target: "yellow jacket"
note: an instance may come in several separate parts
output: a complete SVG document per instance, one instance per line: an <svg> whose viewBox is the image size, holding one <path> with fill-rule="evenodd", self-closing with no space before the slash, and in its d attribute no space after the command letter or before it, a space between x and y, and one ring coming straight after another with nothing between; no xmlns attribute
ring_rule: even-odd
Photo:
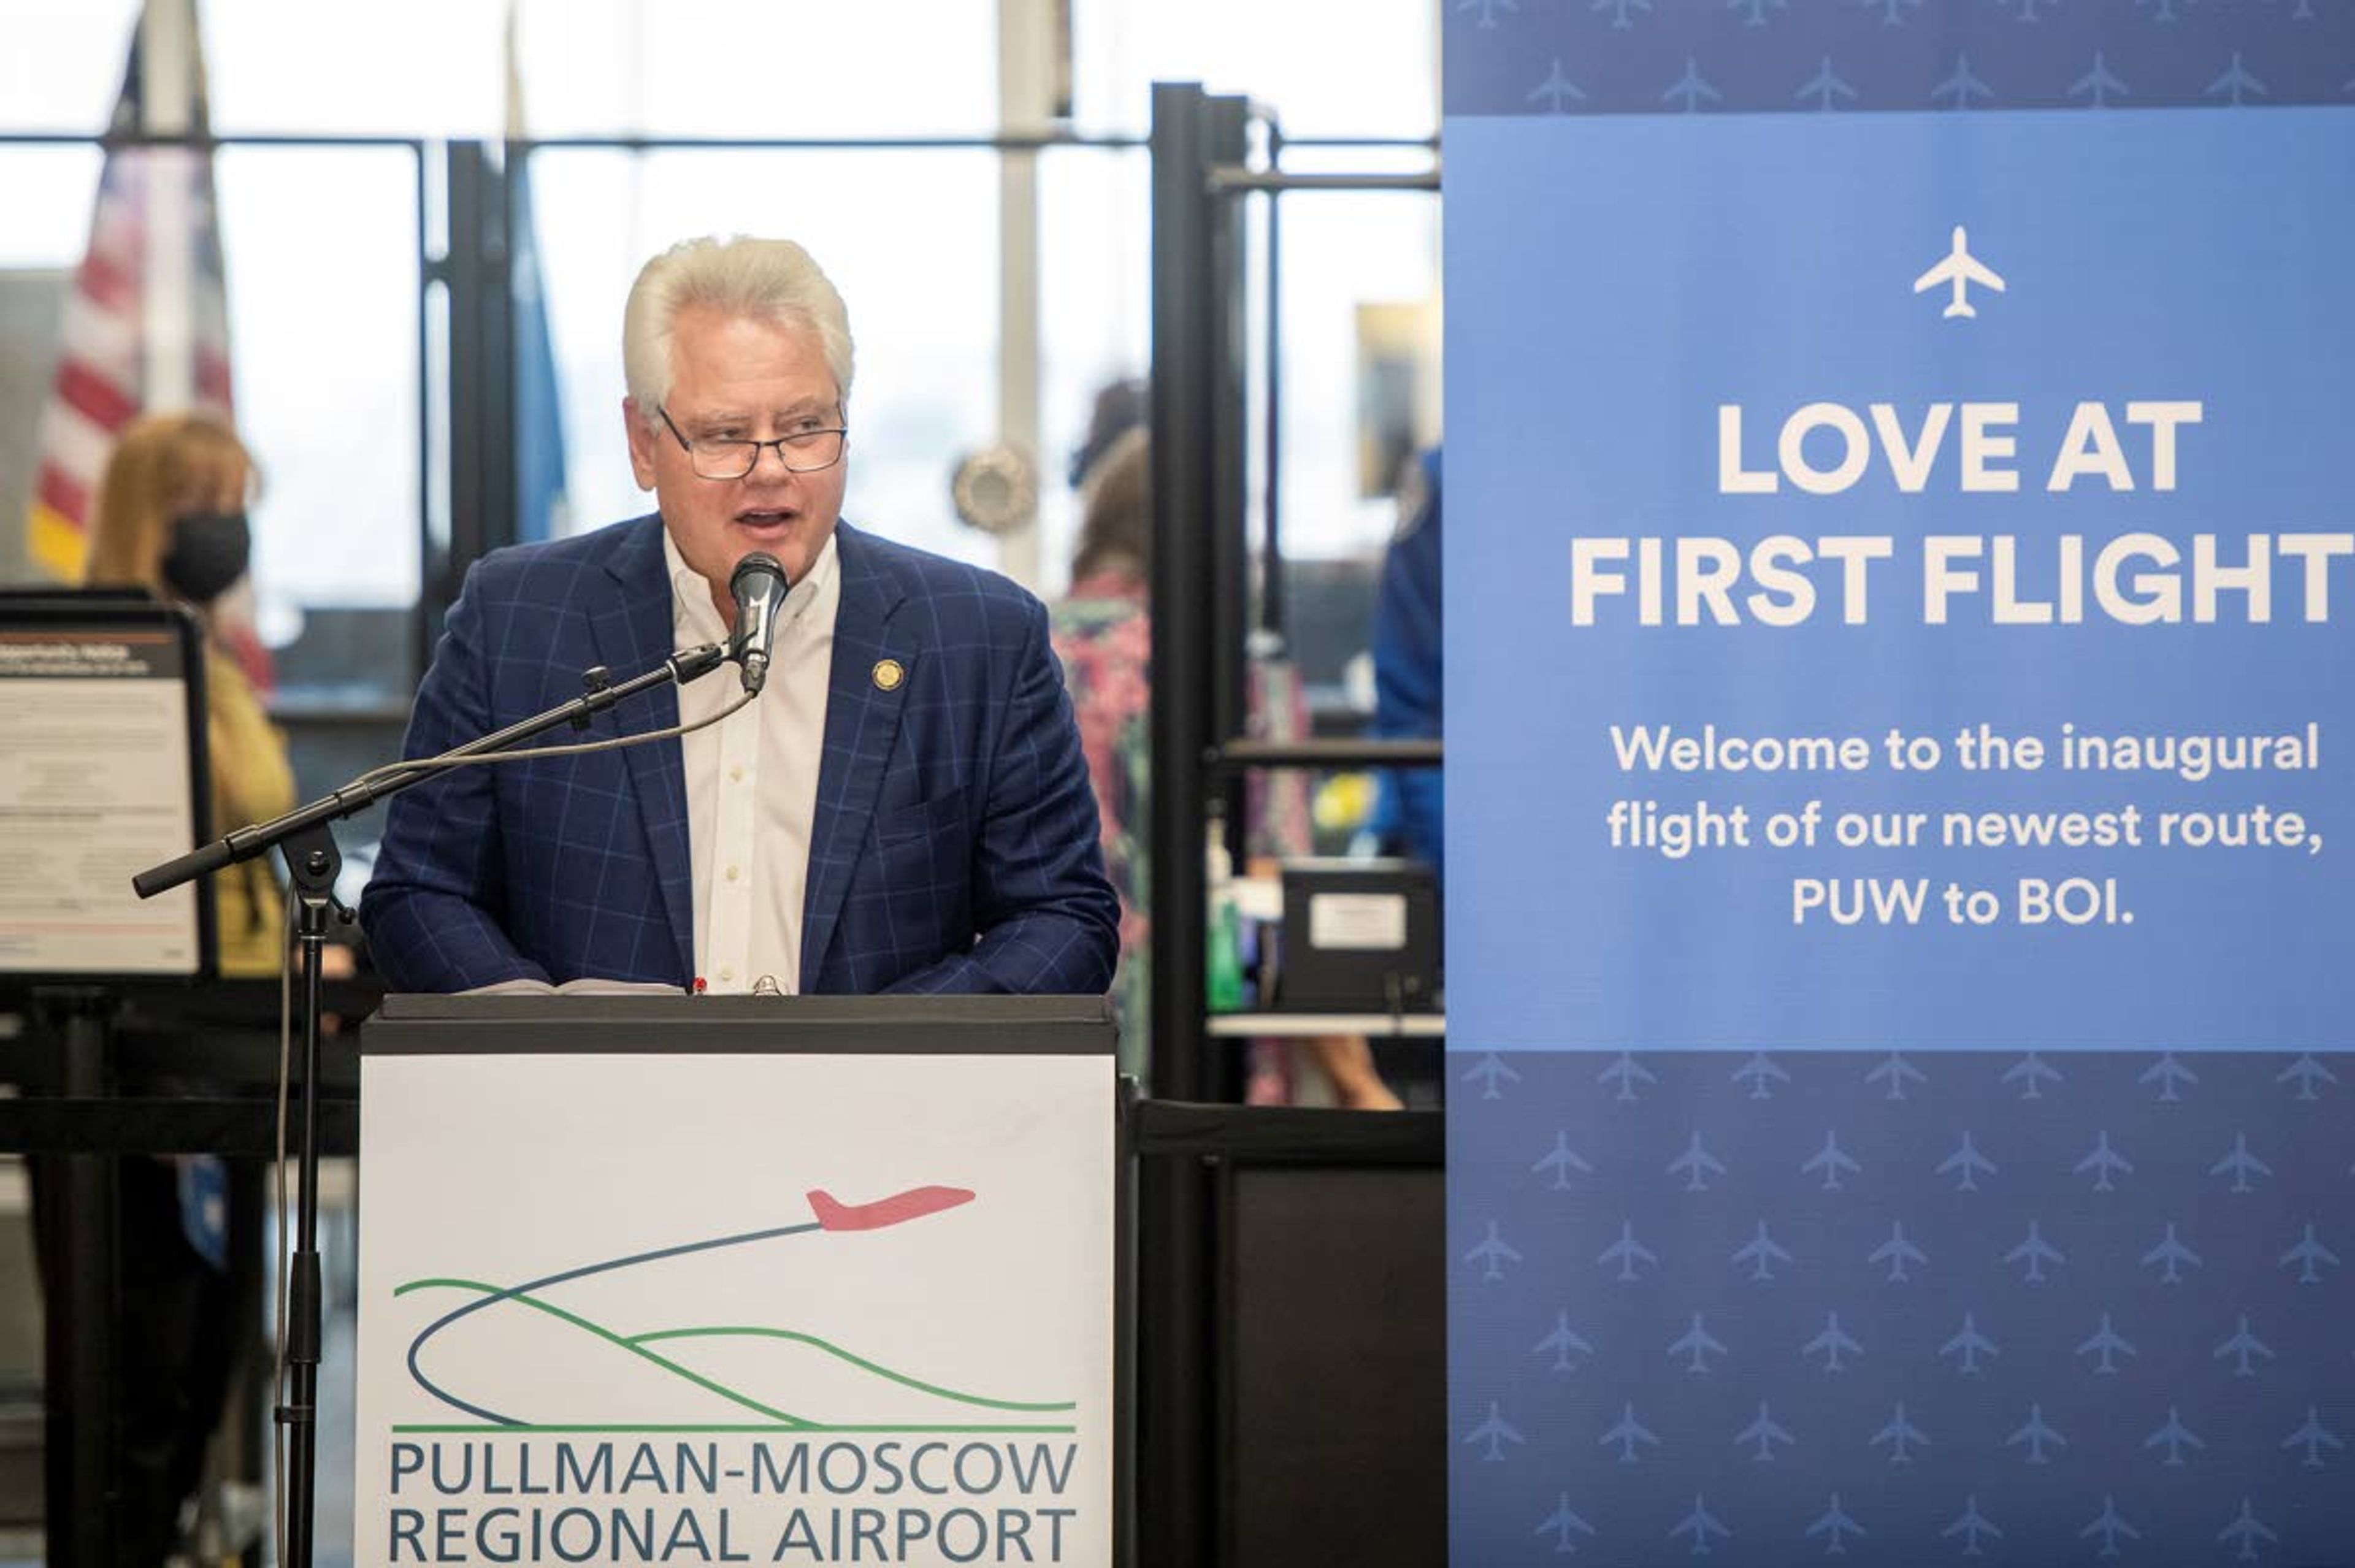
<svg viewBox="0 0 2355 1568"><path fill-rule="evenodd" d="M245 824L282 816L294 806L294 783L282 732L270 720L257 694L229 651L216 643L208 646L206 665L214 838ZM220 973L236 976L277 975L284 939L282 899L271 859L259 858L228 868L213 877Z"/></svg>

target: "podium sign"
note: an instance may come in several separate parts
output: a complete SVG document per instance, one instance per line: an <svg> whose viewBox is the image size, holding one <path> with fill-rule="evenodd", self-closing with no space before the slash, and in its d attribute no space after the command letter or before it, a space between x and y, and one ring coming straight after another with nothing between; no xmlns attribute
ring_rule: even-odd
<svg viewBox="0 0 2355 1568"><path fill-rule="evenodd" d="M355 1563L1109 1563L1114 1482L1114 1091L1111 1030L1096 1000L393 998L365 1035Z"/></svg>

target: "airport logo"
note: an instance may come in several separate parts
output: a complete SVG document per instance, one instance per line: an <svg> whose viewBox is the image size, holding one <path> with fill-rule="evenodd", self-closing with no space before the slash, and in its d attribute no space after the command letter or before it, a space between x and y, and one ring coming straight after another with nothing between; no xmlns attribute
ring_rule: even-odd
<svg viewBox="0 0 2355 1568"><path fill-rule="evenodd" d="M496 1430L531 1431L548 1424L544 1413L489 1404L438 1380L428 1369L434 1339L473 1319L475 1333L489 1326L509 1342L502 1352L539 1360L569 1360L592 1378L601 1359L641 1373L649 1365L670 1380L662 1424L668 1430L821 1432L873 1430L880 1414L898 1431L962 1431L984 1421L994 1430L1071 1433L1075 1401L1002 1398L942 1386L790 1324L697 1323L684 1303L680 1321L653 1328L602 1323L561 1300L557 1287L626 1270L649 1270L687 1256L809 1237L876 1231L913 1222L975 1201L972 1189L923 1185L864 1203L846 1204L821 1189L806 1194L813 1219L783 1226L696 1241L578 1266L511 1286L447 1276L415 1278L394 1288L396 1297L450 1292L468 1298L421 1328L407 1347L406 1367L412 1382L434 1400ZM562 1421L567 1432L644 1430L645 1411L624 1422ZM830 1389L833 1409L814 1411L790 1390L815 1382ZM453 1424L396 1424L396 1433L453 1433Z"/></svg>

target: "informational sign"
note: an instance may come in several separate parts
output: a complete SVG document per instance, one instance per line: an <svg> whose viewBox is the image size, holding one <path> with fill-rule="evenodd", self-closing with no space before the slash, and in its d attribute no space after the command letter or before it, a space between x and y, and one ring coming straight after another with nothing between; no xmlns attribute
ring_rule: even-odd
<svg viewBox="0 0 2355 1568"><path fill-rule="evenodd" d="M2344 471L2355 346L2355 11L2328 5L2042 0L1675 5L1451 7L1447 60L1449 1052L1455 1560L1483 1564L1572 1550L1622 1562L1725 1552L1751 1561L2340 1561L2355 1554L2355 1504L2341 1475L2355 1419L2349 1206L2355 998L2338 979L2355 936L2355 513Z"/></svg>
<svg viewBox="0 0 2355 1568"><path fill-rule="evenodd" d="M83 615L0 602L0 975L56 978L194 977L206 965L206 911L192 885L142 901L130 882L140 869L186 853L202 836L197 735L202 734L201 666L190 629L162 607L116 607Z"/></svg>
<svg viewBox="0 0 2355 1568"><path fill-rule="evenodd" d="M648 1054L370 1056L364 1062L361 1157L368 1192L361 1257L355 1561L357 1564L603 1562L1104 1564L1111 1553L1114 1185L1110 1061L1079 1056L665 1055L651 1039Z"/></svg>
<svg viewBox="0 0 2355 1568"><path fill-rule="evenodd" d="M1450 649L1450 741L1468 724L1487 766L1450 768L1450 805L1476 827L1450 860L1514 917L1451 955L1500 1043L1733 1046L1776 1041L2322 1047L2355 1039L2355 995L2336 979L2355 921L2355 819L2343 815L2355 764L2355 534L2339 433L2355 384L2355 158L2321 156L2355 122L2343 109L2051 115L1468 120L1450 128L1449 261L1474 275L1451 310L1452 411L1448 500L1467 518L1446 584L1490 632Z"/></svg>

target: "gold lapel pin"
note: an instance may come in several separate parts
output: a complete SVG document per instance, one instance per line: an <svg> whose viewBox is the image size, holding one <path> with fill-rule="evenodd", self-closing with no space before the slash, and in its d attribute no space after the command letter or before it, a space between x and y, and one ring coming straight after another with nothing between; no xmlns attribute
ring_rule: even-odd
<svg viewBox="0 0 2355 1568"><path fill-rule="evenodd" d="M872 682L879 690L888 692L897 689L903 682L907 674L904 667L898 660L887 658L875 663L871 672Z"/></svg>

